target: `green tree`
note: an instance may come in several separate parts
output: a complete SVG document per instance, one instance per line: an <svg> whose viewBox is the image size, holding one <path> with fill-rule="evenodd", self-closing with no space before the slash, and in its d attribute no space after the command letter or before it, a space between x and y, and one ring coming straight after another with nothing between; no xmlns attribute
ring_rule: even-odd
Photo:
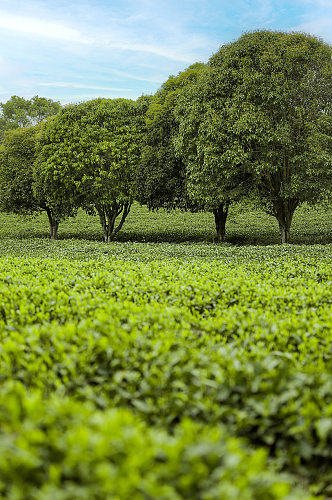
<svg viewBox="0 0 332 500"><path fill-rule="evenodd" d="M225 120L224 104L215 88L214 81L216 75L211 66L207 65L199 76L196 84L185 87L179 94L175 110L175 116L178 123L178 132L173 141L177 153L181 158L185 166L185 173L187 194L192 201L205 210L213 213L219 242L224 242L227 216L230 204L248 192L250 179L247 173L241 168L229 170L229 157L225 153L225 146L229 138L228 124Z"/></svg>
<svg viewBox="0 0 332 500"><path fill-rule="evenodd" d="M126 99L99 99L75 105L68 106L46 124L45 133L41 142L41 151L38 158L36 170L36 191L41 192L50 203L55 203L59 206L67 202L74 207L81 207L89 213L97 212L103 229L105 241L112 241L122 227L129 212L133 200L135 176L139 165L141 144L144 126L145 99L141 98L137 103Z"/></svg>
<svg viewBox="0 0 332 500"><path fill-rule="evenodd" d="M13 96L5 103L0 103L0 141L6 131L20 127L26 127L35 125L47 118L54 115L60 111L61 107L60 103L44 97L35 96L30 100L17 96Z"/></svg>
<svg viewBox="0 0 332 500"><path fill-rule="evenodd" d="M175 118L174 111L180 91L197 80L199 74L205 65L197 62L176 76L170 76L153 97L146 113L146 127L145 146L142 153L141 167L138 173L136 195L141 204L147 204L150 209L164 208L169 209L180 207L185 209L194 207L187 195L186 189L185 168L181 158L176 152L173 145L174 138L178 131L178 124Z"/></svg>
<svg viewBox="0 0 332 500"><path fill-rule="evenodd" d="M40 124L36 126L25 128L19 128L11 131L6 134L3 142L0 147L0 209L5 212L10 212L25 215L30 215L43 210L47 213L50 225L50 234L52 239L56 238L59 221L59 217L55 215L54 207L41 197L36 197L33 190L33 183L34 165L36 158L38 143L44 124Z"/></svg>
<svg viewBox="0 0 332 500"><path fill-rule="evenodd" d="M245 180L243 185L248 192L254 193L267 212L277 218L282 242L288 242L292 218L295 210L303 201L315 202L329 193L332 185L331 128L331 97L332 79L331 62L332 48L315 37L306 34L265 31L258 31L244 35L235 42L224 46L210 59L204 79L201 78L195 94L197 106L183 114L181 133L186 140L191 139L189 147L183 147L194 196L202 196L208 201L224 189L224 182ZM242 182L235 182L234 187L239 186Z"/></svg>

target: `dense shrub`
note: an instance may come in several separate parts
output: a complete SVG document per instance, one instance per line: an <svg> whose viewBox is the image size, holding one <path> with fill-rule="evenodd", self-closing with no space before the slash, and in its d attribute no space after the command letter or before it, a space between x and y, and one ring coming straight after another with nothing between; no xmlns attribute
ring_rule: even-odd
<svg viewBox="0 0 332 500"><path fill-rule="evenodd" d="M9 253L0 259L0 376L3 383L16 381L48 404L50 398L67 398L75 405L88 405L92 411L126 408L152 429L162 429L168 435L176 435L178 426L189 420L212 430L224 425L229 435L245 438L252 449L263 447L276 467L324 489L331 483L332 440L331 305L330 247L275 247L238 249L183 245L177 249L173 247L117 244L105 250L70 242L57 242L53 247L59 258L48 258L49 245L27 245L30 258L15 257Z"/></svg>
<svg viewBox="0 0 332 500"><path fill-rule="evenodd" d="M96 411L88 404L80 404L68 398L53 396L45 402L37 394L27 394L21 384L9 383L2 387L0 395L0 471L0 498L23 500L61 500L84 499L89 500L111 498L125 500L139 499L154 500L198 499L259 500L306 500L312 497L302 491L293 490L289 477L279 475L268 470L264 450L250 451L239 440L229 436L224 428L204 426L185 419L171 436L163 430L148 427L144 422L125 410Z"/></svg>

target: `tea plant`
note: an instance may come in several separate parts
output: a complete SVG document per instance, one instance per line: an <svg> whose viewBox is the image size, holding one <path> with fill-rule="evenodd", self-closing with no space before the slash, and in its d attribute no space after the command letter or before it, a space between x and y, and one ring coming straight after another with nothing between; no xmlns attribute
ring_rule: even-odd
<svg viewBox="0 0 332 500"><path fill-rule="evenodd" d="M197 243L117 242L110 245L96 241L66 239L58 240L6 238L0 239L0 499L71 499L76 498L167 499L184 498L305 499L330 494L332 453L332 341L331 245L302 245L238 246Z"/></svg>

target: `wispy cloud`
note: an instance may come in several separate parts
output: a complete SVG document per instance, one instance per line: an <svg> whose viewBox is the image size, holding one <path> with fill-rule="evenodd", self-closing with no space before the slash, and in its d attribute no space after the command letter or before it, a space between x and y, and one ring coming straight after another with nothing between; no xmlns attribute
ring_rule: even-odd
<svg viewBox="0 0 332 500"><path fill-rule="evenodd" d="M306 10L302 17L301 22L290 29L297 31L306 32L321 37L325 42L332 43L332 0L301 0L302 6L306 5Z"/></svg>
<svg viewBox="0 0 332 500"><path fill-rule="evenodd" d="M84 38L78 30L59 23L49 22L42 19L27 17L0 11L0 28L7 30L16 32L18 34L24 35L26 34L31 35L35 38L47 38L62 41L67 41L83 43L90 43L93 41Z"/></svg>
<svg viewBox="0 0 332 500"><path fill-rule="evenodd" d="M38 86L53 87L66 88L85 89L110 91L129 92L133 91L134 89L123 88L107 87L96 85L89 85L71 82L41 82Z"/></svg>
<svg viewBox="0 0 332 500"><path fill-rule="evenodd" d="M292 26L291 30L296 31L300 31L313 34L322 38L325 42L332 43L332 0L298 0L300 6L302 6L303 12L300 17L301 21L297 25Z"/></svg>
<svg viewBox="0 0 332 500"><path fill-rule="evenodd" d="M186 63L192 63L192 57L183 54L179 51L177 51L173 48L169 48L160 46L159 47L153 43L149 44L140 43L136 42L128 42L124 40L114 41L115 40L110 40L105 42L104 46L108 46L110 48L123 51L129 51L147 53L165 58L183 62Z"/></svg>
<svg viewBox="0 0 332 500"><path fill-rule="evenodd" d="M113 69L108 69L108 73L133 80L150 82L155 83L162 83L164 79L160 78L147 77L140 75L126 72Z"/></svg>
<svg viewBox="0 0 332 500"><path fill-rule="evenodd" d="M0 0L0 68L1 92L8 88L8 98L14 94L26 97L44 93L54 99L64 101L92 98L96 96L115 97L120 95L134 98L143 94L153 94L170 75L177 73L196 61L206 61L223 44L236 39L243 31L263 28L304 31L320 36L327 41L332 41L332 0L186 0L28 0Z"/></svg>
<svg viewBox="0 0 332 500"><path fill-rule="evenodd" d="M238 9L239 12L237 16L238 21L242 27L242 29L250 28L254 25L258 27L262 26L267 27L274 21L276 10L272 0L256 0L253 2L241 2L241 9Z"/></svg>
<svg viewBox="0 0 332 500"><path fill-rule="evenodd" d="M105 49L113 49L123 51L146 53L174 60L185 62L192 62L192 58L176 48L158 44L154 41L150 43L144 43L127 28L116 25L116 20L113 20L114 26L110 31L114 33L113 36L101 33L94 35L91 30L88 36L84 36L80 30L69 26L63 23L50 22L43 19L23 16L1 11L0 12L0 29L11 31L21 36L27 35L35 39L45 38L60 41L91 45Z"/></svg>
<svg viewBox="0 0 332 500"><path fill-rule="evenodd" d="M0 76L9 78L8 77L13 75L19 71L19 69L18 65L6 59L0 55Z"/></svg>

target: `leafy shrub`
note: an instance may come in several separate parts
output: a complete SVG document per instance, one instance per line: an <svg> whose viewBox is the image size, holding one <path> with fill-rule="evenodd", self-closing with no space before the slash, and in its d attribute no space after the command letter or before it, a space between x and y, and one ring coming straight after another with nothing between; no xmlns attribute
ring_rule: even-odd
<svg viewBox="0 0 332 500"><path fill-rule="evenodd" d="M10 383L2 388L0 396L0 421L2 430L0 434L0 498L23 500L59 500L116 498L121 499L172 500L188 498L192 500L217 498L231 500L243 499L248 500L308 500L312 497L303 491L293 489L290 478L268 471L264 450L248 450L238 439L229 436L224 428L205 426L184 419L171 436L163 430L151 428L128 411L116 409L103 412L94 410L89 404L80 404L68 398L52 396L45 402L36 394L26 394L23 385Z"/></svg>
<svg viewBox="0 0 332 500"><path fill-rule="evenodd" d="M0 244L0 425L2 456L11 457L6 468L3 460L0 471L3 498L137 498L287 498L289 485L300 482L326 494L331 483L332 439L332 383L331 246L277 246L236 248L227 246L118 243L111 245L77 241L3 240ZM127 422L135 438L112 463L106 453L73 446L73 442L93 443L106 438L102 429L95 436L94 415L96 419L110 419L108 438L116 432L119 421ZM236 463L231 480L229 467L222 465L225 488L243 476L243 490L224 490L215 477L215 448L213 436L230 446L233 438L246 457ZM184 455L188 447L198 447L201 441L203 451L193 479ZM163 462L155 448L159 432L163 443L174 443L169 460ZM292 474L291 479L265 479L265 472L274 469ZM73 436L62 455L56 448L62 431ZM129 490L105 490L112 475ZM146 438L147 462L140 462L137 451ZM266 486L285 481L288 486L257 487L258 474ZM107 470L99 475L88 478L87 470ZM76 437L75 429L81 429L84 421L87 433ZM134 464L129 482L123 471ZM173 490L161 489L162 484L170 484ZM44 425L50 413L58 415ZM244 449L238 438L246 440ZM147 471L151 465L151 482ZM1 476L2 467L8 476ZM53 442L51 452L47 441ZM306 498L302 490L299 498Z"/></svg>

